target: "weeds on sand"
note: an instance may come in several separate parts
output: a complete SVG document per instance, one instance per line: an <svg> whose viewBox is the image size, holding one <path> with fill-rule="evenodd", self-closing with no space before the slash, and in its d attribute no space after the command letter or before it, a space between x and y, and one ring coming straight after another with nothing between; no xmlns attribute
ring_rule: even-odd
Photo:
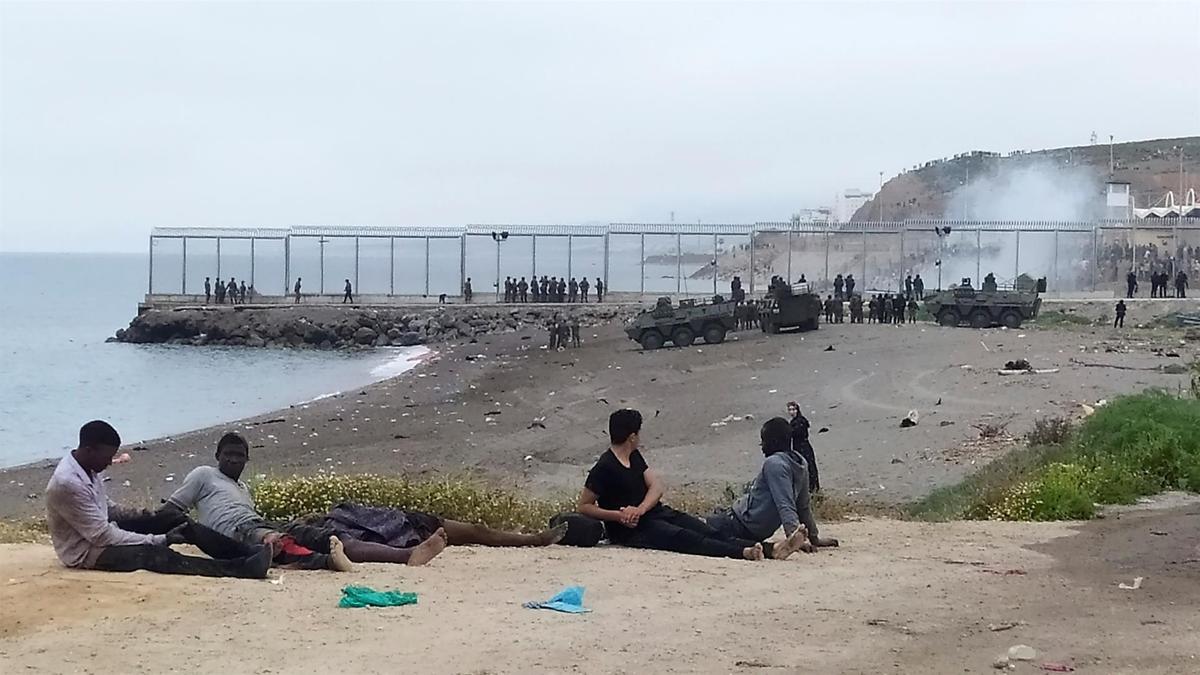
<svg viewBox="0 0 1200 675"><path fill-rule="evenodd" d="M0 520L0 544L33 543L42 543L48 540L48 533L45 520Z"/></svg>
<svg viewBox="0 0 1200 675"><path fill-rule="evenodd" d="M1037 316L1033 321L1036 325L1045 327L1050 326L1063 326L1078 325L1083 326L1092 325L1095 323L1092 319L1069 312L1058 310L1047 310L1045 311L1040 311Z"/></svg>
<svg viewBox="0 0 1200 675"><path fill-rule="evenodd" d="M937 490L910 508L910 516L934 520L961 518L1018 520L1086 519L1094 516L1096 504L1132 503L1139 497L1170 489L1200 492L1200 412L1200 401L1173 397L1161 392L1151 392L1118 398L1089 417L1075 434L1066 434L1058 444L1038 445L1014 452L990 464L957 485ZM1045 432L1041 440L1048 440L1060 430L1057 423L1053 432Z"/></svg>
<svg viewBox="0 0 1200 675"><path fill-rule="evenodd" d="M252 484L251 489L259 510L267 519L284 520L327 511L338 503L349 502L427 512L452 520L484 524L490 527L507 530L538 531L546 527L550 517L559 512L574 510L574 499L533 499L467 478L445 478L422 480L366 474L362 475L331 475L263 479Z"/></svg>
<svg viewBox="0 0 1200 675"><path fill-rule="evenodd" d="M1029 446L1048 445L1060 445L1069 441L1073 432L1073 423L1065 417L1046 416L1035 420L1033 429L1026 435L1025 439Z"/></svg>

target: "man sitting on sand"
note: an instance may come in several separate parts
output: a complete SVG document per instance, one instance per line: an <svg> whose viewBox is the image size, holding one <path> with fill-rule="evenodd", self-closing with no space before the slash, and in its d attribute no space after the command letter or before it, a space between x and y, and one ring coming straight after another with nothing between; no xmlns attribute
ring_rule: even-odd
<svg viewBox="0 0 1200 675"><path fill-rule="evenodd" d="M121 442L116 430L106 422L97 420L87 423L80 429L78 447L61 460L47 486L46 493L49 532L57 555L63 564L70 567L122 572L148 570L161 573L219 577L265 578L271 562L271 548L262 547L246 550L243 555L227 559L207 558L180 555L169 547L174 544L193 543L211 555L217 551L206 545L219 537L198 537L203 528L185 525L173 528L164 534L141 534L122 527L124 519L145 518L148 514L136 514L120 508L108 499L102 474L111 464Z"/></svg>
<svg viewBox="0 0 1200 675"><path fill-rule="evenodd" d="M181 514L197 509L200 523L244 542L285 542L284 550L299 554L303 548L321 554L331 543L343 548L350 562L386 562L421 566L430 561L448 545L479 544L489 546L543 546L557 543L565 533L565 526L530 535L498 531L482 526L443 519L424 513L349 504L338 505L328 514L286 523L275 523L265 520L256 510L248 489L239 479L249 459L248 443L239 435L231 433L220 438L216 454L218 467L199 467L188 474L182 486L167 501L163 508ZM302 558L292 561L311 569L313 561Z"/></svg>
<svg viewBox="0 0 1200 675"><path fill-rule="evenodd" d="M806 460L792 448L792 426L785 418L775 417L764 423L760 431L761 447L765 460L748 491L731 506L708 518L706 523L725 537L756 540L763 540L771 536L782 526L785 534L790 537L797 532L803 532L809 541L800 548L810 553L817 547L837 547L837 539L819 537L817 525L811 507L809 477Z"/></svg>
<svg viewBox="0 0 1200 675"><path fill-rule="evenodd" d="M663 482L656 472L649 468L639 450L642 415L636 410L622 409L610 414L609 427L611 446L599 459L588 475L577 505L579 513L605 522L610 541L624 546L655 549L697 555L754 560L765 558L785 559L805 544L805 532L800 528L779 544L726 536L691 515L677 511L661 502L664 491Z"/></svg>

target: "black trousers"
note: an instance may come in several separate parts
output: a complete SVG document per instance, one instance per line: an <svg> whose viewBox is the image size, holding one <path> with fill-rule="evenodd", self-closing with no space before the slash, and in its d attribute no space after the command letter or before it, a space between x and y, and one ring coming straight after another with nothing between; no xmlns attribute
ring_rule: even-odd
<svg viewBox="0 0 1200 675"><path fill-rule="evenodd" d="M1124 319L1124 315L1116 315L1114 323L1114 327L1123 327Z"/></svg>
<svg viewBox="0 0 1200 675"><path fill-rule="evenodd" d="M97 570L119 572L146 570L161 573L212 577L265 578L271 562L271 554L265 548L247 546L196 523L190 523L183 529L187 542L196 546L211 557L185 556L164 545L137 545L108 547L101 553L93 567ZM173 517L142 516L123 520L118 524L129 531L158 530L169 524ZM143 532L147 534L160 534L165 532ZM171 524L167 531L175 527Z"/></svg>
<svg viewBox="0 0 1200 675"><path fill-rule="evenodd" d="M184 525L183 534L187 543L195 546L211 558L222 560L238 560L252 556L259 551L260 546L233 539L210 528L189 520L186 515L178 511L166 510L117 519L116 523L121 529L142 534L165 534L180 525ZM298 542L315 551L307 556L282 551L272 559L276 565L290 565L304 570L327 569L329 561L327 545L314 547L311 542Z"/></svg>
<svg viewBox="0 0 1200 675"><path fill-rule="evenodd" d="M609 538L615 543L628 547L661 550L703 556L742 559L744 549L756 545L754 541L726 537L698 518L664 505L658 505L643 517L637 527L631 530L618 523L608 523ZM770 543L764 543L764 551L770 556Z"/></svg>

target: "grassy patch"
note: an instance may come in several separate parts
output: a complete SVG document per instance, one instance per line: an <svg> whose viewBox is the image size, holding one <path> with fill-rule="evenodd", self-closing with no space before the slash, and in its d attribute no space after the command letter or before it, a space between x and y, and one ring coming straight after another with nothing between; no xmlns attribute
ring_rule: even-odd
<svg viewBox="0 0 1200 675"><path fill-rule="evenodd" d="M919 519L940 520L961 518L978 519L1029 520L1083 519L1093 517L1096 504L1132 503L1139 497L1171 489L1200 491L1200 401L1172 397L1163 393L1151 392L1117 399L1088 418L1076 433L1065 433L1058 422L1048 423L1034 433L1039 440L1061 439L1056 444L1038 445L1013 452L985 467L957 485L941 488L911 507L908 514Z"/></svg>
<svg viewBox="0 0 1200 675"><path fill-rule="evenodd" d="M533 499L468 478L446 478L431 480L410 480L405 478L373 475L332 475L261 480L252 484L252 493L259 510L266 518L284 520L327 511L339 502L349 502L427 512L449 519L482 524L505 530L537 531L545 528L551 516L558 512L574 510L574 499Z"/></svg>
<svg viewBox="0 0 1200 675"><path fill-rule="evenodd" d="M1089 326L1095 323L1092 319L1070 312L1065 312L1061 310L1041 310L1038 314L1033 323L1039 326L1047 327L1062 326Z"/></svg>
<svg viewBox="0 0 1200 675"><path fill-rule="evenodd" d="M48 534L44 520L31 520L0 520L0 544L33 543L42 543L48 541Z"/></svg>

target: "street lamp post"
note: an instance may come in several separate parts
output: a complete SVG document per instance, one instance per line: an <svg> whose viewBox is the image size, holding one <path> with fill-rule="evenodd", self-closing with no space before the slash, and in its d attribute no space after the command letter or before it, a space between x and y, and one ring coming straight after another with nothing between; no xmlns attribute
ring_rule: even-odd
<svg viewBox="0 0 1200 675"><path fill-rule="evenodd" d="M509 233L506 231L498 232L492 231L491 235L496 244L496 279L495 283L496 291L496 302L499 303L501 299L501 284L500 280L501 260L500 244L508 239Z"/></svg>
<svg viewBox="0 0 1200 675"><path fill-rule="evenodd" d="M942 290L942 274L944 246L944 238L950 234L952 230L950 226L934 227L935 234L938 236L939 246L939 254L936 263L938 271L938 291Z"/></svg>

